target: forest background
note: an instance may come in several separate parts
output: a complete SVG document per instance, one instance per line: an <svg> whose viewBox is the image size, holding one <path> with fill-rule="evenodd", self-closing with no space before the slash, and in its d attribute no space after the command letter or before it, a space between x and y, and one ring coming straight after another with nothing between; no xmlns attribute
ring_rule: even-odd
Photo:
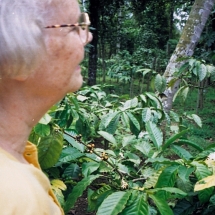
<svg viewBox="0 0 215 215"><path fill-rule="evenodd" d="M53 107L48 112L33 129L30 140L38 146L41 167L50 179L54 191L66 214L78 206L81 214L114 215L171 215L212 214L215 210L215 159L214 128L215 120L214 116L215 46L215 27L214 0L161 0L157 1L151 0L140 1L136 0L81 0L80 4L83 11L87 11L90 15L93 40L86 48L86 58L82 64L82 70L85 84L82 89L73 94L69 94L60 102ZM77 203L83 196L87 198L88 207L80 211L81 206Z"/></svg>

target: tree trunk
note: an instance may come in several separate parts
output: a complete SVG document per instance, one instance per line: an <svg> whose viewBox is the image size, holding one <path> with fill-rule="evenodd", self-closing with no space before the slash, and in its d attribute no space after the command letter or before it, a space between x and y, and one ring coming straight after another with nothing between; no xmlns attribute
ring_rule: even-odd
<svg viewBox="0 0 215 215"><path fill-rule="evenodd" d="M191 10L190 14L179 41L174 52L171 57L166 69L164 75L167 79L167 83L171 81L173 79L173 75L175 71L181 67L181 65L185 62L179 61L177 60L181 57L183 57L192 56L195 48L199 40L204 27L213 7L215 0L196 0ZM177 81L173 86L169 88L164 92L167 98L164 102L164 107L167 112L169 112L172 108L172 102L174 95L177 91L179 87L180 81Z"/></svg>
<svg viewBox="0 0 215 215"><path fill-rule="evenodd" d="M89 13L90 13L91 25L91 26L96 29L93 32L93 40L92 40L90 49L89 54L89 59L88 78L88 85L91 86L96 84L96 80L97 64L97 58L98 58L97 54L98 36L99 15L98 12L99 4L99 0L90 0Z"/></svg>

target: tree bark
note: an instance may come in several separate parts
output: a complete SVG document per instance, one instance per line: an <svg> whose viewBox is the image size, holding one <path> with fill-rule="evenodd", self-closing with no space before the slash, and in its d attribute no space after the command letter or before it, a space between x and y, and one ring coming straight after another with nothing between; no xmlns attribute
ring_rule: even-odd
<svg viewBox="0 0 215 215"><path fill-rule="evenodd" d="M167 79L167 83L169 83L173 78L174 72L178 70L184 62L180 61L178 61L179 58L184 57L192 56L195 48L199 40L204 27L213 7L215 0L196 0L191 10L189 17L185 26L182 32L182 34L174 52L171 57L169 62L166 68L164 75ZM164 102L164 107L167 112L169 112L172 108L173 97L179 88L180 81L177 81L173 86L169 88L164 92L167 98Z"/></svg>

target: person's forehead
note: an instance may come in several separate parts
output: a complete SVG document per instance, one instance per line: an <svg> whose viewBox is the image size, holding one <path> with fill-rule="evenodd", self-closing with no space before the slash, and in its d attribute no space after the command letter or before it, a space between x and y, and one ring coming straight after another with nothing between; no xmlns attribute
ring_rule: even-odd
<svg viewBox="0 0 215 215"><path fill-rule="evenodd" d="M64 2L60 1L55 2L55 3L51 9L52 10L54 10L53 19L54 17L55 22L60 23L66 23L77 22L81 12L80 11L79 5L77 1L78 0L65 0Z"/></svg>

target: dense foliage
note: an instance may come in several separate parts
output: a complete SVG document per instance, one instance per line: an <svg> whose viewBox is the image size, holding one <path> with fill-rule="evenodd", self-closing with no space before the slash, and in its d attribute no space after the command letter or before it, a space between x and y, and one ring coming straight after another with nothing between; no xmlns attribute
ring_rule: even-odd
<svg viewBox="0 0 215 215"><path fill-rule="evenodd" d="M48 113L32 131L31 140L38 146L40 165L49 176L55 192L66 213L72 208L79 197L83 194L84 190L88 188L88 211L97 211L97 215L108 215L117 214L124 215L141 214L145 215L152 214L190 214L201 209L201 214L210 214L215 210L214 197L214 171L215 165L213 152L215 148L214 143L205 149L189 139L190 129L192 120L197 126L202 127L201 119L195 114L181 116L172 111L168 114L163 111L161 99L154 94L147 92L128 100L113 94L108 94L103 91L100 86L84 87L78 93L69 95ZM158 89L162 91L163 79L158 74L156 77Z"/></svg>

